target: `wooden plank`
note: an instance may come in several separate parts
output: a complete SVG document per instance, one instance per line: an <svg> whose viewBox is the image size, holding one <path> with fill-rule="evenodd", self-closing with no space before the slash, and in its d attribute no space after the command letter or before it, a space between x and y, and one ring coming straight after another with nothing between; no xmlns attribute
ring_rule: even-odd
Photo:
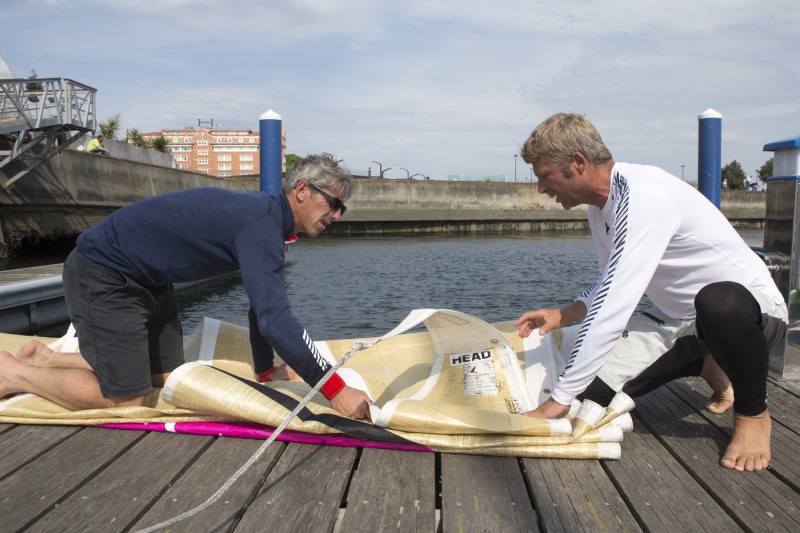
<svg viewBox="0 0 800 533"><path fill-rule="evenodd" d="M768 381L768 405L772 417L787 427L800 434L800 398L796 391L797 385L789 387L789 383L783 382L777 384ZM704 382L697 377L697 381L704 384Z"/></svg>
<svg viewBox="0 0 800 533"><path fill-rule="evenodd" d="M435 453L411 452L367 448L363 450L348 494L346 510L340 527L340 531L405 531L410 532L435 530L435 502L436 490L435 467Z"/></svg>
<svg viewBox="0 0 800 533"><path fill-rule="evenodd" d="M10 430L0 434L0 478L4 477L46 452L74 434L83 429L82 427L54 426L41 426L22 425L18 426L10 426Z"/></svg>
<svg viewBox="0 0 800 533"><path fill-rule="evenodd" d="M233 474L239 470L263 444L264 440L218 438L156 503L145 516L134 525L133 530L140 530L173 518L202 504L227 482ZM284 442L273 442L247 471L212 505L200 512L169 527L169 531L176 532L213 531L221 533L232 530L261 486L268 473L274 466L285 447Z"/></svg>
<svg viewBox="0 0 800 533"><path fill-rule="evenodd" d="M138 432L128 431L115 431L93 428L85 428L17 471L0 481L0 514L3 528L8 531L23 529L44 513L51 509L104 468L118 455L142 437Z"/></svg>
<svg viewBox="0 0 800 533"><path fill-rule="evenodd" d="M800 434L796 429L800 424L800 403L795 395L768 384L770 413L773 420L771 438L771 453L770 470L797 489L800 485L800 464L796 453L800 450ZM704 409L711 391L701 378L687 378L669 384L669 389L688 404L698 410L699 414L711 424L719 429L727 436L731 435L733 423L732 409L722 415L713 414Z"/></svg>
<svg viewBox="0 0 800 533"><path fill-rule="evenodd" d="M531 488L541 521L546 531L592 532L601 531L642 531L604 471L599 461L587 460L562 460L525 458L523 462L526 477Z"/></svg>
<svg viewBox="0 0 800 533"><path fill-rule="evenodd" d="M789 380L777 379L770 378L769 381L770 383L787 391L792 393L797 396L800 396L800 381L793 380Z"/></svg>
<svg viewBox="0 0 800 533"><path fill-rule="evenodd" d="M728 437L709 423L665 386L636 400L638 416L671 452L715 497L718 502L741 527L755 531L800 531L800 512L796 506L797 494L769 471L744 473L718 467L718 461L728 442Z"/></svg>
<svg viewBox="0 0 800 533"><path fill-rule="evenodd" d="M35 529L49 531L96 531L111 532L127 530L131 525L166 489L173 481L211 441L213 437L149 432L133 446L46 515L35 524ZM103 430L108 433L130 433L126 431Z"/></svg>
<svg viewBox="0 0 800 533"><path fill-rule="evenodd" d="M625 434L621 460L604 462L606 469L615 485L633 510L644 529L654 532L695 531L724 531L732 533L741 529L697 482L642 425L635 423L635 430Z"/></svg>
<svg viewBox="0 0 800 533"><path fill-rule="evenodd" d="M268 531L272 533L305 531L312 532L333 530L357 454L357 448L351 448L293 443L288 445L268 477L264 485L247 510L236 528L237 533Z"/></svg>
<svg viewBox="0 0 800 533"><path fill-rule="evenodd" d="M784 384L776 384L768 381L768 405L772 419L778 422L800 435L800 398L793 392L785 388ZM667 386L679 396L683 397L695 407L700 413L713 415L708 419L714 421L714 415L704 410L711 392L704 380L698 377L692 377L672 382Z"/></svg>
<svg viewBox="0 0 800 533"><path fill-rule="evenodd" d="M496 457L450 454L441 454L442 495L441 514L442 532L484 531L488 532L503 531L539 531L538 518L529 498L518 460L512 457Z"/></svg>

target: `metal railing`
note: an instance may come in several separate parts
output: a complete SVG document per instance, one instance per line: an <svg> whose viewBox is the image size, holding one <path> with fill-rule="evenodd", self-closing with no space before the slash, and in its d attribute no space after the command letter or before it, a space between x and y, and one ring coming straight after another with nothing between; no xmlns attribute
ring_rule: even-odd
<svg viewBox="0 0 800 533"><path fill-rule="evenodd" d="M95 101L96 88L65 78L36 78L32 79L0 79L0 134L4 139L4 145L0 147L0 172L11 175L2 185L7 187L88 132L94 131L96 110Z"/></svg>

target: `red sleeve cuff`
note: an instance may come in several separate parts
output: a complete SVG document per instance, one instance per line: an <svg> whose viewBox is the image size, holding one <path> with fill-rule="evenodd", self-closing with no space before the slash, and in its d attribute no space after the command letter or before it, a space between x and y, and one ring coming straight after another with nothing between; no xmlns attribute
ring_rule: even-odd
<svg viewBox="0 0 800 533"><path fill-rule="evenodd" d="M335 372L321 388L321 391L326 397L329 400L333 399L346 385L343 379Z"/></svg>

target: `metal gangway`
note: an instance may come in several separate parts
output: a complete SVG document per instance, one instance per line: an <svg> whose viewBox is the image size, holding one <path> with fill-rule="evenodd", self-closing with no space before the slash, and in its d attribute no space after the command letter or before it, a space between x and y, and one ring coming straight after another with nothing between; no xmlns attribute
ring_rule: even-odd
<svg viewBox="0 0 800 533"><path fill-rule="evenodd" d="M35 78L15 79L0 79L0 184L6 188L86 134L95 130L95 88L66 78Z"/></svg>

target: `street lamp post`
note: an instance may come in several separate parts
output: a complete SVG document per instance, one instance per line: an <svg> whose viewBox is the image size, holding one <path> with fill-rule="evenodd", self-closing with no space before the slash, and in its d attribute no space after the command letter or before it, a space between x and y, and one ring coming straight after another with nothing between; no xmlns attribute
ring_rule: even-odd
<svg viewBox="0 0 800 533"><path fill-rule="evenodd" d="M409 179L410 172L408 171L410 170L400 167L399 168L400 170L404 170L405 171L407 175L407 179Z"/></svg>
<svg viewBox="0 0 800 533"><path fill-rule="evenodd" d="M515 167L515 171L514 175L515 179L515 184L517 181L517 162L518 154L514 154Z"/></svg>
<svg viewBox="0 0 800 533"><path fill-rule="evenodd" d="M684 171L685 165L681 165L681 179L684 180Z"/></svg>
<svg viewBox="0 0 800 533"><path fill-rule="evenodd" d="M424 175L420 173L417 173L412 175L408 178L411 179L415 178L413 177L420 175L418 176L423 176L424 179Z"/></svg>
<svg viewBox="0 0 800 533"><path fill-rule="evenodd" d="M377 161L373 161L371 162L375 163L379 165L379 176L382 180L384 171L383 168L382 163L381 163Z"/></svg>

